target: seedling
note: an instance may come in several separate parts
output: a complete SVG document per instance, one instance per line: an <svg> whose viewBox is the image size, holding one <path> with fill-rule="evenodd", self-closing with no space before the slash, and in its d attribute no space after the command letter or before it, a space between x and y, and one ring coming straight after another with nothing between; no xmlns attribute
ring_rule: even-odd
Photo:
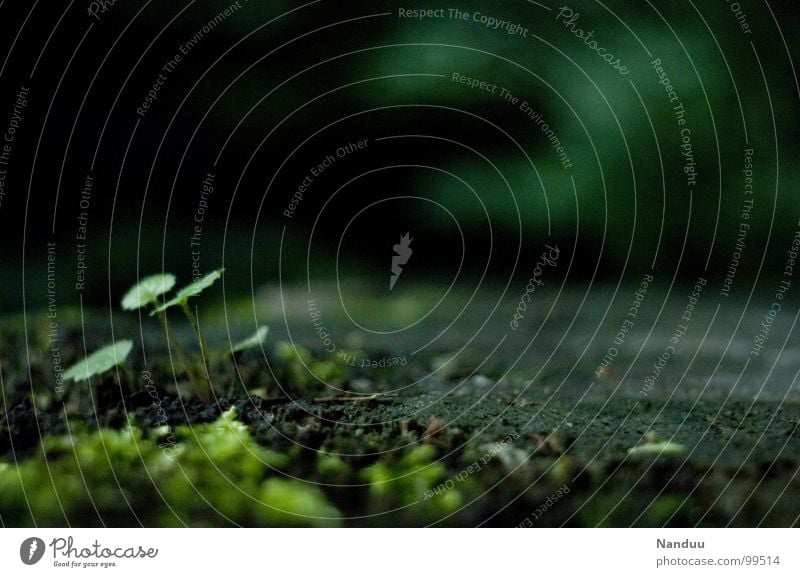
<svg viewBox="0 0 800 577"><path fill-rule="evenodd" d="M100 374L118 365L122 365L125 361L132 348L133 344L131 340L121 340L109 345L103 347L72 366L64 372L63 379L78 382L88 380L92 377Z"/></svg>
<svg viewBox="0 0 800 577"><path fill-rule="evenodd" d="M152 305L154 308L159 301L159 297L173 288L176 282L174 275L168 273L152 275L143 279L126 293L122 300L122 308L129 311L141 309ZM166 333L171 341L186 372L196 391L200 395L201 387L192 367L167 321L165 314L161 311L158 315Z"/></svg>
<svg viewBox="0 0 800 577"><path fill-rule="evenodd" d="M222 275L223 269L218 269L194 281L180 290L175 297L157 307L151 312L151 316L164 313L167 309L177 306L182 310L197 334L202 359L205 370L205 378L200 380L201 386L198 390L199 396L208 403L210 399L209 395L211 384L211 371L208 348L201 330L196 316L188 305L189 298L199 295L206 289L213 285Z"/></svg>
<svg viewBox="0 0 800 577"><path fill-rule="evenodd" d="M224 269L217 269L184 287L171 299L163 303L159 303L159 297L173 288L175 284L175 277L170 274L154 275L147 277L127 292L122 301L122 307L126 310L135 310L152 306L150 316L158 315L170 340L173 344L190 380L195 388L197 395L206 402L210 402L211 371L208 353L208 348L199 326L197 319L188 304L189 299L200 294L220 278ZM166 315L166 310L176 306L180 307L190 322L198 338L205 374L202 378L198 378L193 369L191 364L170 327Z"/></svg>

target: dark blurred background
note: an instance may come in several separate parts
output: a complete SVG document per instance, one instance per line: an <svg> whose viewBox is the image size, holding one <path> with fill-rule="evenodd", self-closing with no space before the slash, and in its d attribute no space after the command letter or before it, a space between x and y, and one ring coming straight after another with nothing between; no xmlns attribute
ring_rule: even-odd
<svg viewBox="0 0 800 577"><path fill-rule="evenodd" d="M12 145L0 211L2 305L5 312L46 306L47 242L54 242L58 303L103 306L117 300L138 275L166 269L187 280L194 272L226 266L226 295L246 295L261 284L339 278L357 279L376 290L386 290L392 246L408 231L416 249L404 275L428 281L525 278L547 242L576 257L567 273L569 280L635 278L655 268L665 277L726 276L740 236L745 186L745 149L752 149L753 203L731 293L746 294L755 274L780 276L798 224L798 85L791 59L797 58L798 9L795 2L740 2L738 15L729 2L570 2L577 25L630 69L624 77L557 18L561 6L549 1L460 2L455 6L427 2L330 2L240 1L148 2L119 0L102 10L88 2L5 2L0 7L1 85L0 130L7 131L21 89L29 89ZM697 175L696 186L688 187L679 125L651 61L659 57L685 109ZM547 133L520 108L522 100L548 124L570 162L566 169ZM329 154L335 160L310 182L289 218L285 215L299 186ZM445 8L442 18L400 18L398 10ZM499 86L495 93L453 82L453 72ZM513 34L470 17L476 13L525 28ZM138 112L161 72L163 81L149 109ZM84 287L76 291L80 262L86 263ZM468 19L450 18L449 7L471 13ZM515 105L499 95L501 86L519 99ZM90 196L82 195L87 175L93 178ZM213 192L202 187L213 173ZM176 53L182 60L165 72Z"/></svg>

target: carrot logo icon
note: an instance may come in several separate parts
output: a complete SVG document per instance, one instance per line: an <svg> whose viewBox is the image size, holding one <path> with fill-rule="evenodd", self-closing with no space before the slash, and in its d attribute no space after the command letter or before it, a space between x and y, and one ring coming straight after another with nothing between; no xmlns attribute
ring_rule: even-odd
<svg viewBox="0 0 800 577"><path fill-rule="evenodd" d="M37 537L31 537L23 541L20 547L20 557L22 562L27 565L32 565L41 560L45 552L45 544L43 540Z"/></svg>
<svg viewBox="0 0 800 577"><path fill-rule="evenodd" d="M390 280L389 287L391 291L399 278L403 271L403 265L407 264L413 252L413 250L409 247L414 238L410 238L410 233L407 232L405 235L401 236L399 243L394 245L393 248L395 255L392 256L392 265L391 270L392 274Z"/></svg>

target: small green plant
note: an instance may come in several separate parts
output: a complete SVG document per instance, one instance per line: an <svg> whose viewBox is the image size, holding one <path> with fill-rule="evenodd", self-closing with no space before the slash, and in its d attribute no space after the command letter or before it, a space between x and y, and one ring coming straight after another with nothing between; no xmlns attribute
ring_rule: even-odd
<svg viewBox="0 0 800 577"><path fill-rule="evenodd" d="M195 313L189 305L189 299L200 294L221 278L224 269L217 269L183 287L170 299L162 302L161 297L171 290L176 284L175 276L169 273L152 275L143 279L126 293L122 300L122 309L129 311L150 308L150 316L158 316L171 343L193 386L198 397L206 402L210 402L212 379L210 352ZM199 343L203 367L203 375L198 375L171 328L167 316L167 310L176 307L180 308L192 326ZM232 346L228 353L235 358L238 353L262 345L266 339L269 329L265 326L260 326L254 334Z"/></svg>
<svg viewBox="0 0 800 577"><path fill-rule="evenodd" d="M158 316L184 367L198 397L206 402L210 402L211 382L211 370L208 349L195 314L188 304L189 299L200 294L215 283L222 275L224 269L218 269L196 280L179 290L173 298L162 303L159 298L175 286L175 276L170 274L159 274L146 277L126 293L122 300L122 309L127 310L135 310L152 306L150 316ZM171 329L165 312L172 307L180 307L192 326L198 338L204 370L204 374L198 377L181 346Z"/></svg>
<svg viewBox="0 0 800 577"><path fill-rule="evenodd" d="M84 359L78 362L66 370L63 375L63 380L71 380L78 382L87 380L125 362L133 346L132 340L119 340L96 351Z"/></svg>
<svg viewBox="0 0 800 577"><path fill-rule="evenodd" d="M165 315L168 308L180 307L194 329L198 338L205 374L195 385L198 392L198 396L206 402L210 401L211 377L211 369L208 348L198 322L197 318L188 303L189 299L200 294L215 283L222 275L225 269L218 269L196 280L179 290L175 297L158 306L151 312L151 316L158 314Z"/></svg>

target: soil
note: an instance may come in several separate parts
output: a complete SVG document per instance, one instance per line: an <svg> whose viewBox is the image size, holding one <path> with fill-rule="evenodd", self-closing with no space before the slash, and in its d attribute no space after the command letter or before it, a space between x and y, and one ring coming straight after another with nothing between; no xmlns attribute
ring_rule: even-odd
<svg viewBox="0 0 800 577"><path fill-rule="evenodd" d="M521 357L513 347L488 364L482 356L508 332L504 324L476 334L475 343L446 368L433 373L457 343L444 341L413 357L401 337L392 342L341 337L370 363L336 363L335 388L292 381L292 369L278 357L277 344L289 337L279 329L293 325L274 317L265 353L250 350L234 359L219 356L214 362L216 398L209 405L196 399L179 368L175 373L157 326L143 331L148 350L147 366L139 355L117 374L113 372L88 384L70 386L64 395L55 394L46 350L35 350L31 364L21 357L22 319L8 317L3 323L3 410L0 416L0 454L6 463L35 455L42 437L67 433L69 423L80 422L89 428L122 428L131 414L140 429L210 422L233 405L259 445L296 455L284 476L315 481L346 518L344 525L573 526L793 526L800 516L800 398L790 384L774 379L791 369L776 361L770 379L730 378L740 372L741 360L716 362L717 340L692 349L700 327L684 342L685 351L660 378L657 390L642 394L642 382L670 330L657 328L662 337L647 345L633 336L601 380L593 371L611 339L599 337L579 361L577 353L600 323L587 319L543 370L543 362L555 347L537 347ZM462 493L463 503L447 516L424 505L436 487L421 488L416 501L391 503L378 511L360 472L379 461L396 465L411 449L422 444L432 445L448 472L446 478ZM62 325L62 354L68 359L79 358L77 336L90 335L86 349L103 342L108 319L89 316L82 319L83 332L68 318ZM316 469L318 451L338 456L350 466L344 478L327 479ZM628 449L667 440L682 446L676 454L638 455ZM318 363L335 363L311 330L301 339ZM138 334L138 319L115 318L115 334ZM539 332L541 341L550 344L565 334L560 322ZM406 356L406 363L375 368L371 363ZM333 332L344 323L331 314L326 322ZM154 385L145 391L141 376L146 369ZM218 344L228 338L211 332L209 340ZM190 342L191 333L183 326L179 338ZM646 328L662 326L651 317ZM541 319L532 319L531 334ZM41 321L29 316L29 326ZM732 346L743 346L744 336Z"/></svg>

